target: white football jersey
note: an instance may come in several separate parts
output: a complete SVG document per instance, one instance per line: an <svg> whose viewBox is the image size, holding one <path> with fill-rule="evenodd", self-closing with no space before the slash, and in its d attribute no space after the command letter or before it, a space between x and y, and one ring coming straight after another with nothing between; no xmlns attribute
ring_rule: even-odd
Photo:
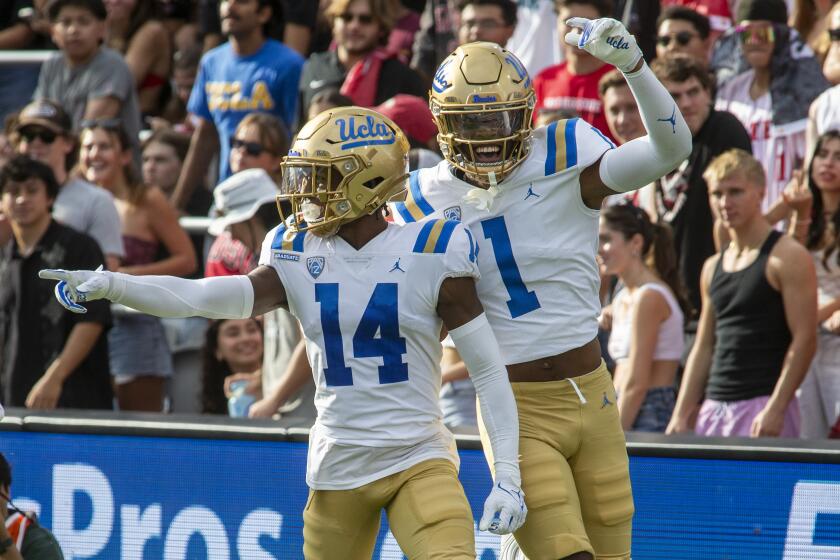
<svg viewBox="0 0 840 560"><path fill-rule="evenodd" d="M597 252L599 211L586 207L580 195L580 173L615 145L593 126L578 118L553 123L532 132L530 155L501 183L489 209L481 209L471 198L475 187L457 178L445 160L433 168L411 172L409 192L405 201L393 204L392 211L397 221L403 223L442 218L462 221L469 227L479 248L478 263L482 275L477 285L479 295L500 347L506 364L520 363L558 354L584 345L596 337L600 310L598 269L595 258Z"/></svg>
<svg viewBox="0 0 840 560"><path fill-rule="evenodd" d="M294 233L281 224L265 237L259 263L275 268L285 289L290 311L300 320L316 385L317 420L311 431L307 478L312 488L333 489L352 488L402 470L430 457L411 449L420 443L435 456L453 459L451 449L452 437L443 425L439 404L441 345L439 341L442 323L436 310L440 285L447 277L479 277L476 261L476 248L468 230L455 221L432 220L400 226L393 223L358 251L338 236L324 238L304 232ZM375 448L367 452L360 452L358 448Z"/></svg>

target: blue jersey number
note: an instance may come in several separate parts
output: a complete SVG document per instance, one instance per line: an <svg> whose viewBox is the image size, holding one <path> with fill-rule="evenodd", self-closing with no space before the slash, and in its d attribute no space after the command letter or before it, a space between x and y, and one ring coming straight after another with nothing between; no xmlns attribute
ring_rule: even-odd
<svg viewBox="0 0 840 560"><path fill-rule="evenodd" d="M406 352L406 339L400 336L398 308L397 304L398 298L397 283L380 283L376 285L353 337L353 352L355 358L382 357L384 363L378 368L380 384L396 383L408 380L408 368L402 357ZM327 368L323 369L327 386L345 386L353 384L352 371L345 363L342 337L339 318L339 284L335 283L315 284L315 301L320 303L322 327L325 343Z"/></svg>
<svg viewBox="0 0 840 560"><path fill-rule="evenodd" d="M528 290L523 280L513 254L511 243L507 228L503 216L481 221L482 228L485 238L490 240L492 245L496 262L504 284L510 298L507 303L512 319L521 316L541 307L535 292Z"/></svg>

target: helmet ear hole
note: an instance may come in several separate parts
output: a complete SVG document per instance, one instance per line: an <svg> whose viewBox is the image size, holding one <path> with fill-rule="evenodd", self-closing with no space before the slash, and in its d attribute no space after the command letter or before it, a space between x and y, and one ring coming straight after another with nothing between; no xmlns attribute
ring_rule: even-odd
<svg viewBox="0 0 840 560"><path fill-rule="evenodd" d="M384 178L380 176L373 178L363 183L363 185L367 188L372 190L376 188L383 180L384 182Z"/></svg>

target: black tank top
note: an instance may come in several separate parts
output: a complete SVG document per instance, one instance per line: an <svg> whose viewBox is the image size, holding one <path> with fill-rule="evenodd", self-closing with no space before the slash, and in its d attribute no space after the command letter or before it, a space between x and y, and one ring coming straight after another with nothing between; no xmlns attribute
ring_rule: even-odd
<svg viewBox="0 0 840 560"><path fill-rule="evenodd" d="M763 244L755 261L744 269L736 272L724 272L722 253L716 265L710 286L710 298L716 317L716 338L711 369L706 392L706 398L722 401L739 401L772 394L781 373L784 358L791 341L791 336L786 320L781 293L772 287L766 279L767 260L773 247L781 236L780 232L772 230Z"/></svg>

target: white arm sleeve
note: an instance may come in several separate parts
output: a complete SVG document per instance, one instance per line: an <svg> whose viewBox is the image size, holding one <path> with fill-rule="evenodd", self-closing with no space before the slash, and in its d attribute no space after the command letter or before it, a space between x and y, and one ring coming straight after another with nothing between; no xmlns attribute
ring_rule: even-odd
<svg viewBox="0 0 840 560"><path fill-rule="evenodd" d="M490 439L494 462L494 469L497 482L500 478L512 481L517 487L521 485L518 458L519 425L516 404L497 342L484 313L456 329L448 331L466 366L480 401L482 419Z"/></svg>
<svg viewBox="0 0 840 560"><path fill-rule="evenodd" d="M247 276L223 276L192 280L169 276L137 276L119 273L109 273L110 279L109 287L105 297L114 302L122 304L148 314L160 317L178 318L194 316L199 316L214 319L238 319L250 317L253 311L254 291L251 281Z"/></svg>
<svg viewBox="0 0 840 560"><path fill-rule="evenodd" d="M643 63L641 70L624 76L636 100L640 114L648 135L633 140L605 153L600 163L600 178L609 188L617 192L626 192L640 188L670 172L689 156L692 148L691 132L668 90L661 84L647 65Z"/></svg>

